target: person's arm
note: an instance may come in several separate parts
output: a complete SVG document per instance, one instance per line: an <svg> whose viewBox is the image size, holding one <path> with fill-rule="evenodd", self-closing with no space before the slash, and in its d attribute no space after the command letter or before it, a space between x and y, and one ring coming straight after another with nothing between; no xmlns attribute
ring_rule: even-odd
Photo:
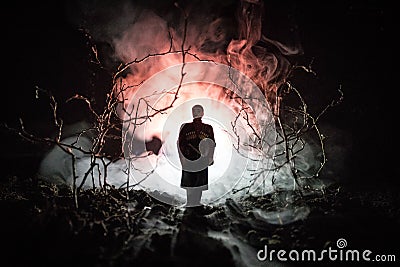
<svg viewBox="0 0 400 267"><path fill-rule="evenodd" d="M209 148L210 150L208 154L209 159L208 162L209 160L209 165L213 165L214 163L214 156L215 146L216 146L214 134L212 126L210 126L210 139L213 141Z"/></svg>
<svg viewBox="0 0 400 267"><path fill-rule="evenodd" d="M177 148L179 156L179 158L182 165L184 163L182 162L186 159L185 158L183 154L181 149L183 140L183 136L182 131L184 124L182 124L180 128L177 142Z"/></svg>

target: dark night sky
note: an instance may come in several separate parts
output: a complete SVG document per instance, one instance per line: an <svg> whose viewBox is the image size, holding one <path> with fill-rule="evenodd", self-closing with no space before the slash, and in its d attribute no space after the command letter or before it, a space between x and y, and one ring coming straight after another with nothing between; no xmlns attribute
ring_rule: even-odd
<svg viewBox="0 0 400 267"><path fill-rule="evenodd" d="M314 59L314 69L318 74L318 84L320 88L316 91L315 98L325 94L324 90L331 91L341 85L345 96L345 101L327 115L326 120L334 126L344 130L352 137L353 145L347 150L349 157L347 178L355 182L364 180L373 183L377 178L380 183L392 182L400 177L396 158L388 155L397 150L396 132L392 126L397 122L394 118L396 85L394 81L395 59L393 14L395 9L385 1L308 1L304 3L297 1L266 1L266 32L279 39L290 33L287 26L288 21L296 23L298 40L303 46L305 60ZM86 93L90 91L91 83L106 87L106 81L91 75L85 40L82 35L70 21L63 1L53 1L48 3L34 1L24 4L14 0L10 5L2 8L2 24L3 74L1 122L14 124L19 116L23 117L29 127L43 128L41 121L49 116L48 106L45 100L35 100L34 85L51 90L62 99L77 92ZM2 130L2 146L10 151L3 151L1 158L10 166L24 168L24 164L15 162L18 157L8 155L22 153L32 148ZM70 116L71 120L78 119L81 114Z"/></svg>

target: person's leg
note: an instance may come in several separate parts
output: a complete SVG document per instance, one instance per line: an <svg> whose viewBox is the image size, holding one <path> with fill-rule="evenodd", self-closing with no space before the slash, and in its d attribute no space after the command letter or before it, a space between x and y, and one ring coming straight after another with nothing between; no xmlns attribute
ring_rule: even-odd
<svg viewBox="0 0 400 267"><path fill-rule="evenodd" d="M193 189L194 192L193 193L194 197L193 195L193 202L194 200L193 204L197 206L201 205L201 204L200 200L201 202L202 193L202 189L197 187Z"/></svg>
<svg viewBox="0 0 400 267"><path fill-rule="evenodd" d="M188 188L186 190L187 199L186 197L186 204L185 206L189 207L193 206L194 201L194 197L193 190L194 189Z"/></svg>
<svg viewBox="0 0 400 267"><path fill-rule="evenodd" d="M200 188L187 188L186 191L187 196L187 200L185 206L188 207L193 207L201 205L200 201L202 196L202 189Z"/></svg>

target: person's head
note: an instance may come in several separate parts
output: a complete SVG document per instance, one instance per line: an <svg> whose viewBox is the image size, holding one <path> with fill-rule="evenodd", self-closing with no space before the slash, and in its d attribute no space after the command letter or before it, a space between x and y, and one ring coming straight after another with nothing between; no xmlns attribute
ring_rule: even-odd
<svg viewBox="0 0 400 267"><path fill-rule="evenodd" d="M204 110L202 106L197 104L192 107L192 112L193 118L199 118L203 117L204 113Z"/></svg>

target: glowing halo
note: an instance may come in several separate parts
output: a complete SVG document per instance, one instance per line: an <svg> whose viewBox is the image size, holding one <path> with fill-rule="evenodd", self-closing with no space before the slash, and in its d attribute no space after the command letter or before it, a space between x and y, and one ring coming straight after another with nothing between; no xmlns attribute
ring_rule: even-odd
<svg viewBox="0 0 400 267"><path fill-rule="evenodd" d="M209 190L203 192L202 203L214 203L231 195L233 188L250 184L249 189L255 191L261 184L265 185L265 180L268 175L267 171L262 172L261 179L256 179L254 174L263 170L268 170L272 163L274 148L273 144L276 136L274 117L265 96L251 79L236 69L226 65L212 62L193 62L171 66L157 73L144 82L131 96L128 100L123 119L123 149L130 176L135 181L135 185L144 190L151 196L160 201L173 205L182 205L185 201L185 190L180 187L181 171L177 156L176 142L180 124L191 121L191 107L195 104L200 104L204 107L205 113L203 121L213 126L216 140L215 164L209 167ZM146 149L146 142L155 137L160 138L163 144L158 155L149 153ZM258 136L258 143L251 145L255 140Z"/></svg>

